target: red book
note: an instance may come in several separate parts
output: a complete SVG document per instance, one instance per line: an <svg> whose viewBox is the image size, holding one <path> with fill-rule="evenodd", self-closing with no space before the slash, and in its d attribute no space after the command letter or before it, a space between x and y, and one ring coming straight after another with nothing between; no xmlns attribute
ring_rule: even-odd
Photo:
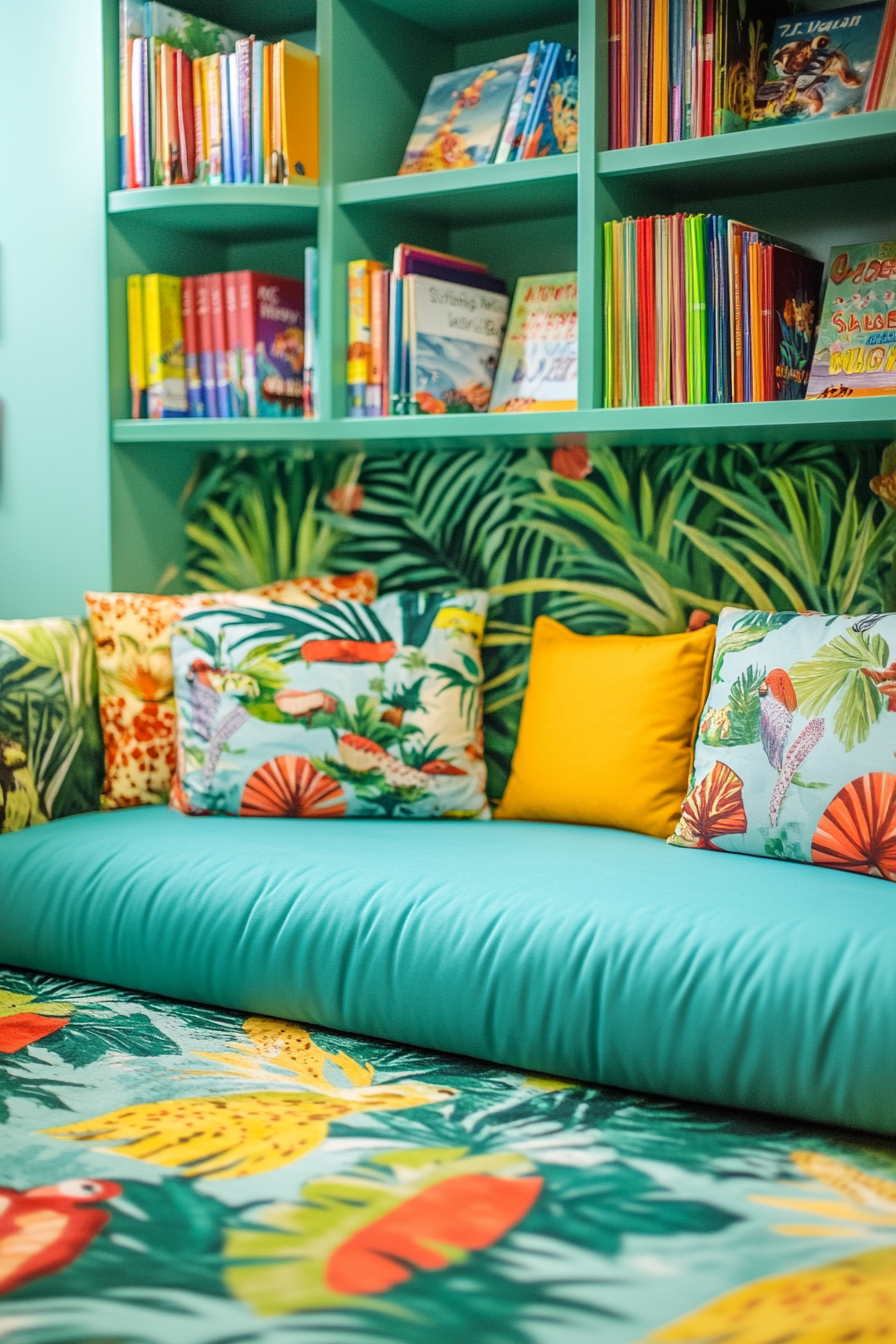
<svg viewBox="0 0 896 1344"><path fill-rule="evenodd" d="M203 392L204 414L208 417L217 417L218 413L214 360L214 346L211 311L211 297L208 275L200 275L195 281L196 314L198 341L199 368Z"/></svg>
<svg viewBox="0 0 896 1344"><path fill-rule="evenodd" d="M240 272L223 273L225 316L226 358L230 411L231 417L238 418L246 414L243 386L243 352L240 325L239 296L239 283Z"/></svg>
<svg viewBox="0 0 896 1344"><path fill-rule="evenodd" d="M182 308L185 374L187 389L189 415L194 418L201 418L205 416L205 410L202 379L200 374L198 328L196 305L196 289L197 283L195 277L184 277L182 284Z"/></svg>
<svg viewBox="0 0 896 1344"><path fill-rule="evenodd" d="M126 64L122 84L122 94L126 99L126 108L125 113L127 122L126 143L126 184L128 188L136 188L138 184L136 174L134 133L133 102L131 88L131 82L133 66L133 57L134 39L130 37L127 41Z"/></svg>
<svg viewBox="0 0 896 1344"><path fill-rule="evenodd" d="M704 30L702 46L703 69L702 82L702 99L700 125L700 137L712 136L713 128L714 98L714 53L715 31L715 7L714 0L704 0Z"/></svg>
<svg viewBox="0 0 896 1344"><path fill-rule="evenodd" d="M193 94L192 62L182 50L177 50L174 54L174 74L177 127L178 155L177 171L175 177L176 183L191 183L195 175L195 138Z"/></svg>
<svg viewBox="0 0 896 1344"><path fill-rule="evenodd" d="M212 273L207 278L209 287L215 391L218 417L230 419L231 413L227 361L227 347L224 288L222 273Z"/></svg>
<svg viewBox="0 0 896 1344"><path fill-rule="evenodd" d="M640 404L646 406L656 405L656 287L654 257L654 217L648 217L637 220L640 227L640 249L643 261L639 257L639 283L638 287L639 321L639 349L643 348L643 354L640 358Z"/></svg>

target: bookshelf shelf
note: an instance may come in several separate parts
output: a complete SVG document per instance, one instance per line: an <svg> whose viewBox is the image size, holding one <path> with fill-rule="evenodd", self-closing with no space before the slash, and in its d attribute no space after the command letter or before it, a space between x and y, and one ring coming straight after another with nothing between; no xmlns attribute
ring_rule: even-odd
<svg viewBox="0 0 896 1344"><path fill-rule="evenodd" d="M464 416L315 420L149 421L120 420L113 423L113 442L157 448L174 446L195 450L219 444L272 445L286 443L380 449L459 450L474 444L484 447L551 447L566 441L617 446L735 443L829 438L858 441L896 437L896 397L878 397L847 401L775 402L511 414L496 416Z"/></svg>
<svg viewBox="0 0 896 1344"><path fill-rule="evenodd" d="M108 214L120 220L131 219L144 222L153 228L238 238L250 231L268 237L303 236L316 229L321 192L316 184L293 186L236 185L226 184L211 186L188 184L177 186L111 191L108 197Z"/></svg>
<svg viewBox="0 0 896 1344"><path fill-rule="evenodd" d="M392 211L398 207L406 217L414 216L454 222L475 219L482 223L548 217L575 211L577 198L578 155L570 155L435 173L370 179L344 184L336 188L336 200L338 205Z"/></svg>
<svg viewBox="0 0 896 1344"><path fill-rule="evenodd" d="M605 151L597 155L597 175L611 191L628 188L635 200L655 199L657 194L675 199L710 199L732 194L845 183L889 176L896 151L896 109L834 119L765 128L682 142Z"/></svg>

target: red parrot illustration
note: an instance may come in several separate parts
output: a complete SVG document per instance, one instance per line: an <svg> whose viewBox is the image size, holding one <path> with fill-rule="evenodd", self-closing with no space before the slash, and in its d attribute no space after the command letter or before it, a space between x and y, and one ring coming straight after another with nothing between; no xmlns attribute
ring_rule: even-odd
<svg viewBox="0 0 896 1344"><path fill-rule="evenodd" d="M785 743L791 727L794 712L797 707L797 696L788 672L777 668L769 672L759 688L760 702L760 741L771 765L777 771L781 771Z"/></svg>
<svg viewBox="0 0 896 1344"><path fill-rule="evenodd" d="M121 1196L122 1189L116 1182L88 1179L68 1179L55 1184L22 1191L0 1186L0 1294L10 1293L37 1278L57 1273L76 1260L108 1222L111 1214L106 1210L95 1207L98 1202Z"/></svg>

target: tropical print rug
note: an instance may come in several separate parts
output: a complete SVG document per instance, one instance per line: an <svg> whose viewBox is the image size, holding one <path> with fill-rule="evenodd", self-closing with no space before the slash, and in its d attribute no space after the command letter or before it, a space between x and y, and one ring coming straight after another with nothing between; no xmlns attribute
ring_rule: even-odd
<svg viewBox="0 0 896 1344"><path fill-rule="evenodd" d="M896 1339L896 1146L885 1140L595 1088L282 1021L219 1011L41 975L0 970L0 1338L11 1344L254 1344L575 1344L710 1344L892 1344Z"/></svg>

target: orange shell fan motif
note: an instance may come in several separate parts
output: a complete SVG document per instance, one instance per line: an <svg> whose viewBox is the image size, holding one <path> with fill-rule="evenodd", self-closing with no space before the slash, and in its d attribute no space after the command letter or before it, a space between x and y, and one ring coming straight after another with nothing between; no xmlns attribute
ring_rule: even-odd
<svg viewBox="0 0 896 1344"><path fill-rule="evenodd" d="M239 809L239 816L315 818L336 817L345 815L347 804L341 784L316 769L306 757L283 755L268 761L251 775L244 786Z"/></svg>
<svg viewBox="0 0 896 1344"><path fill-rule="evenodd" d="M842 788L822 815L812 840L811 857L813 863L896 881L896 775L879 772L859 777Z"/></svg>
<svg viewBox="0 0 896 1344"><path fill-rule="evenodd" d="M714 849L718 848L712 842L723 835L744 833L747 829L747 819L742 798L743 780L723 762L717 761L710 772L692 791L682 804L682 815L672 842L687 847Z"/></svg>

